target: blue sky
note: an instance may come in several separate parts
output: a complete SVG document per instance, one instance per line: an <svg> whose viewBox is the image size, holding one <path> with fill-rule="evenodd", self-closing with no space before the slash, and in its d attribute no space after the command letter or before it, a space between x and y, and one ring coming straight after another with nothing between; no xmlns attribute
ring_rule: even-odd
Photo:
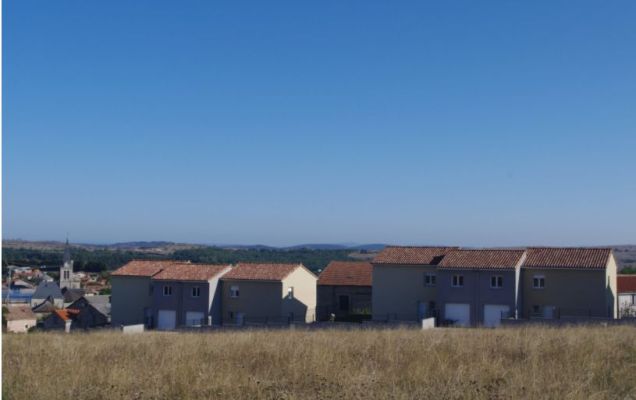
<svg viewBox="0 0 636 400"><path fill-rule="evenodd" d="M5 238L52 239L91 242L143 240L284 245L301 243L380 242L401 244L504 245L598 245L636 242L636 24L635 1L513 1L391 2L387 1L279 2L249 1L27 1L3 2L3 234Z"/></svg>

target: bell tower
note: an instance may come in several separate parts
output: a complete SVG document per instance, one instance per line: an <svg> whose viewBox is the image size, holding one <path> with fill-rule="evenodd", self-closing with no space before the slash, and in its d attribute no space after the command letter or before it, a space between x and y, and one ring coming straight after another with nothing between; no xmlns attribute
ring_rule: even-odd
<svg viewBox="0 0 636 400"><path fill-rule="evenodd" d="M73 261L71 258L69 242L67 236L65 247L63 260L63 264L60 268L60 276L59 280L60 284L60 289L65 287L69 288L73 288Z"/></svg>

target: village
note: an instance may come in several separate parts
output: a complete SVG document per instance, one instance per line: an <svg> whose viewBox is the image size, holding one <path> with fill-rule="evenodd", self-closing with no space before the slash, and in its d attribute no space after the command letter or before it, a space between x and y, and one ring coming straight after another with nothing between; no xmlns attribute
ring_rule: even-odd
<svg viewBox="0 0 636 400"><path fill-rule="evenodd" d="M492 327L536 323L555 325L586 323L636 323L636 275L618 274L616 261L611 248L553 247L514 249L466 249L457 247L387 246L370 261L333 261L317 276L300 263L239 263L224 265L197 264L186 261L133 260L112 272L109 282L99 274L74 271L71 251L67 240L58 281L36 268L14 267L3 288L3 324L6 332L19 333L35 331L82 332L108 329L126 332L211 330L227 328L356 326L363 327L410 326L421 328L448 327Z"/></svg>

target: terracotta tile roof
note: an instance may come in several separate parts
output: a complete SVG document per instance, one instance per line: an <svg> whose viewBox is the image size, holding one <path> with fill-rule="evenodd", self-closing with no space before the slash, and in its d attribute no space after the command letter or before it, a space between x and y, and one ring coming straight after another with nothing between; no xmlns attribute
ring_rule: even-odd
<svg viewBox="0 0 636 400"><path fill-rule="evenodd" d="M463 269L467 268L476 269L513 269L519 263L523 256L525 250L510 250L488 249L468 249L464 250L454 250L449 252L437 266L441 269Z"/></svg>
<svg viewBox="0 0 636 400"><path fill-rule="evenodd" d="M611 254L611 248L573 248L529 248L527 251L527 258L522 267L527 268L592 269L604 269Z"/></svg>
<svg viewBox="0 0 636 400"><path fill-rule="evenodd" d="M372 263L377 264L415 264L434 265L438 264L441 260L449 251L459 249L456 247L425 247L387 246L373 259Z"/></svg>
<svg viewBox="0 0 636 400"><path fill-rule="evenodd" d="M153 280L172 280L195 281L207 281L222 273L228 269L229 265L194 264L175 264L168 268L163 270L152 277Z"/></svg>
<svg viewBox="0 0 636 400"><path fill-rule="evenodd" d="M36 317L32 310L30 306L26 305L9 305L7 308L8 312L3 314L7 321L19 320L32 319L36 319Z"/></svg>
<svg viewBox="0 0 636 400"><path fill-rule="evenodd" d="M113 272L110 276L138 276L151 277L163 270L178 265L190 264L189 262L183 261L163 260L165 261L139 260L133 260Z"/></svg>
<svg viewBox="0 0 636 400"><path fill-rule="evenodd" d="M318 285L358 286L372 286L372 264L368 262L358 262L332 261L319 276Z"/></svg>
<svg viewBox="0 0 636 400"><path fill-rule="evenodd" d="M223 280L252 280L275 281L281 281L297 268L301 267L301 264L267 264L245 263L240 263L222 277Z"/></svg>
<svg viewBox="0 0 636 400"><path fill-rule="evenodd" d="M71 319L75 316L79 314L80 311L76 309L63 309L61 310L55 310L54 313L58 315L62 320L67 321Z"/></svg>
<svg viewBox="0 0 636 400"><path fill-rule="evenodd" d="M636 275L617 275L617 289L618 293L636 293Z"/></svg>

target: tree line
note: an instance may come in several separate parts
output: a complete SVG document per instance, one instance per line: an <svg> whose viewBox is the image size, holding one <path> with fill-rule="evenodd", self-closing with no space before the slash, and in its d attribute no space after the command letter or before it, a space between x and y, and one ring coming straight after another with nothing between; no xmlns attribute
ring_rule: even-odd
<svg viewBox="0 0 636 400"><path fill-rule="evenodd" d="M114 250L105 249L93 250L80 249L74 248L71 253L76 271L96 272L111 271L117 269L133 259L152 260L165 260L170 259L213 264L232 264L240 262L301 263L315 272L325 267L331 260L354 260L349 255L351 251L338 249L321 250L307 249L228 249L217 247L206 247L180 250L167 255L138 251ZM7 265L56 267L61 265L63 261L63 250L42 250L26 248L2 248L2 267L4 272Z"/></svg>

